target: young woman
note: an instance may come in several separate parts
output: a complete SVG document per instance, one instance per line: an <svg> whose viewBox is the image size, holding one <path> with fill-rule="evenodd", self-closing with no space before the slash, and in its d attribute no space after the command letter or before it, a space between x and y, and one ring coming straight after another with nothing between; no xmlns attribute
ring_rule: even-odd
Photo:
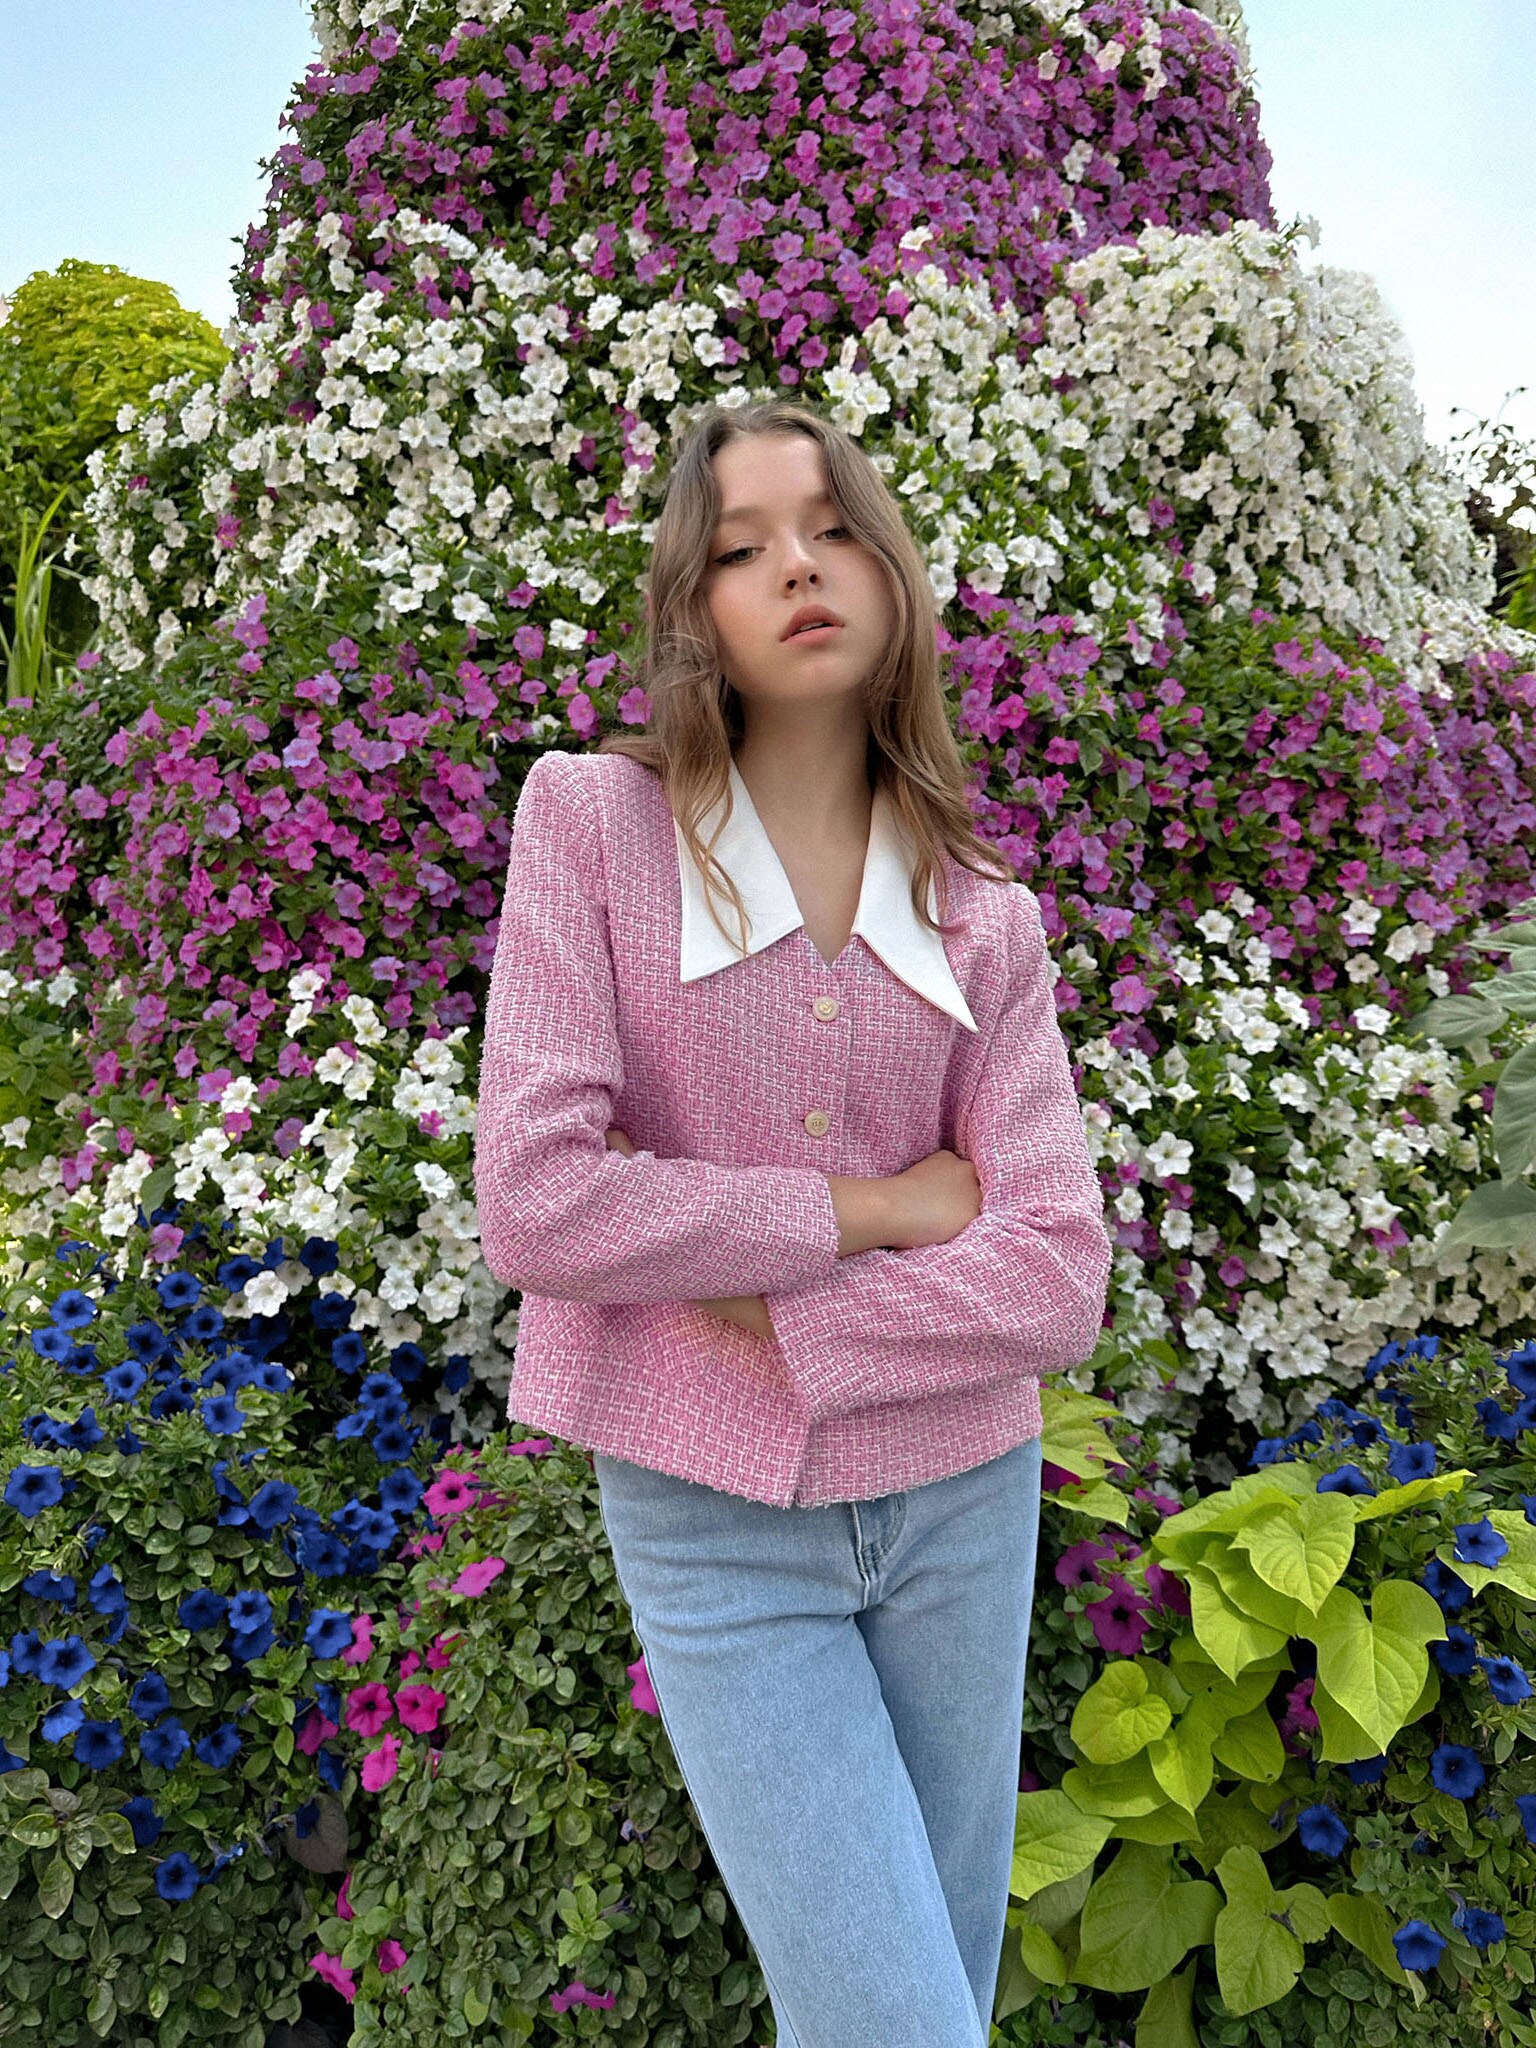
<svg viewBox="0 0 1536 2048"><path fill-rule="evenodd" d="M1008 1896L1039 1505L1041 1376L1089 1357L1103 1323L1111 1250L1056 1008L1038 904L975 834L942 690L932 589L918 548L879 470L853 439L803 405L776 401L706 413L676 452L647 576L649 730L536 760L520 792L486 1020L475 1162L484 1255L493 1274L523 1291L508 1415L592 1450L603 1520L664 1722L704 1833L762 1966L782 2048L987 2048Z"/></svg>

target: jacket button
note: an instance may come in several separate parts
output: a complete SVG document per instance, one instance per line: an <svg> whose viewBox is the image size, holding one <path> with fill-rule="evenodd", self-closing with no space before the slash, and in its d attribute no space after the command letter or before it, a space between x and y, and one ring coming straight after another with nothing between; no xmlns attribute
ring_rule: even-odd
<svg viewBox="0 0 1536 2048"><path fill-rule="evenodd" d="M820 1136L826 1133L830 1125L830 1116L825 1110L814 1110L806 1114L803 1120L805 1129L812 1135Z"/></svg>
<svg viewBox="0 0 1536 2048"><path fill-rule="evenodd" d="M813 1006L816 1016L821 1019L832 1019L838 1015L840 1007L838 999L830 996L821 996L816 999Z"/></svg>

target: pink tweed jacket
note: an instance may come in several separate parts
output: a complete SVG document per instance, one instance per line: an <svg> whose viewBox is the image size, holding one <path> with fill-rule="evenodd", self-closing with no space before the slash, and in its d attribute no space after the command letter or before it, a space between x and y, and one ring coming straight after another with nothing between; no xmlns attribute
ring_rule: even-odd
<svg viewBox="0 0 1536 2048"><path fill-rule="evenodd" d="M658 776L626 756L550 752L533 763L520 790L484 1026L474 1168L483 1255L493 1276L522 1292L508 1418L589 1449L781 1507L868 1499L956 1474L1040 1434L1040 1376L1087 1359L1103 1326L1112 1249L1053 997L1053 974L1034 892L948 864L951 913L966 929L942 940L911 910L909 846L883 790L877 790L854 933L830 966L810 939L787 876L733 762L728 820L714 851L742 891L752 926L745 956L716 929ZM826 1175L890 1176L944 1147L973 1161L983 1195L981 1213L948 1243L838 1257L839 1232ZM763 1294L776 1335L771 1340L696 1306L699 1298ZM638 1148L631 1158L605 1144L616 1123Z"/></svg>

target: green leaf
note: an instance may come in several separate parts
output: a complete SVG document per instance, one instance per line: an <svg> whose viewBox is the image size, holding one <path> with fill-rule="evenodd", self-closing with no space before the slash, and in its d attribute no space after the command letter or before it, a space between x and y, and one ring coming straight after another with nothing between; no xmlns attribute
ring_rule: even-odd
<svg viewBox="0 0 1536 2048"><path fill-rule="evenodd" d="M1197 1700L1167 1733L1149 1747L1147 1758L1157 1783L1168 1798L1193 1815L1209 1791L1213 1775L1212 1739L1209 1711L1203 1700Z"/></svg>
<svg viewBox="0 0 1536 2048"><path fill-rule="evenodd" d="M75 1873L61 1851L55 1854L47 1866L39 1885L39 1903L43 1912L50 1918L57 1920L67 1911L74 1893Z"/></svg>
<svg viewBox="0 0 1536 2048"><path fill-rule="evenodd" d="M1528 1523L1522 1510L1489 1510L1486 1519L1505 1540L1508 1548L1497 1566L1486 1567L1463 1563L1455 1557L1453 1542L1442 1544L1435 1553L1477 1593L1490 1583L1502 1584L1524 1599L1536 1602L1536 1528Z"/></svg>
<svg viewBox="0 0 1536 2048"><path fill-rule="evenodd" d="M1471 1469L1458 1469L1388 1487L1376 1495L1338 1496L1348 1500L1353 1509L1357 1523L1407 1510L1460 1491L1468 1480L1478 1476Z"/></svg>
<svg viewBox="0 0 1536 2048"><path fill-rule="evenodd" d="M1165 1803L1166 1796L1153 1774L1145 1751L1121 1764L1070 1768L1064 1775L1061 1789L1081 1812L1118 1818L1150 1814Z"/></svg>
<svg viewBox="0 0 1536 2048"><path fill-rule="evenodd" d="M1266 1626L1241 1610L1228 1599L1215 1572L1202 1563L1191 1563L1187 1568L1194 1631L1201 1646L1229 1679L1236 1680L1246 1667L1285 1648L1288 1638L1284 1631Z"/></svg>
<svg viewBox="0 0 1536 2048"><path fill-rule="evenodd" d="M1092 1763L1107 1764L1123 1762L1168 1730L1173 1716L1165 1700L1151 1693L1146 1671L1133 1661L1111 1662L1097 1682L1081 1695L1069 1726L1072 1739Z"/></svg>
<svg viewBox="0 0 1536 2048"><path fill-rule="evenodd" d="M28 1848L45 1848L56 1844L59 1832L57 1823L52 1814L34 1811L21 1814L10 1824L9 1833L15 1842Z"/></svg>
<svg viewBox="0 0 1536 2048"><path fill-rule="evenodd" d="M1317 1646L1317 1682L1375 1742L1379 1754L1409 1719L1428 1670L1427 1642L1447 1636L1441 1608L1425 1589L1408 1581L1387 1579L1375 1587L1369 1621L1361 1601L1344 1587L1336 1587L1321 1607L1312 1633Z"/></svg>
<svg viewBox="0 0 1536 2048"><path fill-rule="evenodd" d="M1261 1783L1271 1782L1281 1774L1285 1765L1285 1750L1276 1724L1266 1707L1260 1706L1228 1723L1214 1742L1214 1756L1230 1773Z"/></svg>
<svg viewBox="0 0 1536 2048"><path fill-rule="evenodd" d="M1132 1508L1126 1497L1107 1481L1100 1480L1054 1489L1044 1496L1047 1502L1070 1512L1077 1513L1099 1522L1110 1521L1122 1526L1128 1526Z"/></svg>
<svg viewBox="0 0 1536 2048"><path fill-rule="evenodd" d="M1010 1886L1011 1895L1025 1900L1049 1884L1060 1882L1091 1866L1113 1830L1109 1819L1085 1812L1060 1788L1019 1794Z"/></svg>
<svg viewBox="0 0 1536 2048"><path fill-rule="evenodd" d="M485 2024L489 2016L489 2006L474 1988L465 1987L462 1999L462 2006L464 2017L472 2028L479 2028Z"/></svg>
<svg viewBox="0 0 1536 2048"><path fill-rule="evenodd" d="M1412 1979L1399 1963L1392 1940L1393 1922L1378 1896L1347 1893L1329 1894L1327 1904L1330 1921L1335 1930L1363 1954L1394 1983L1406 1986Z"/></svg>
<svg viewBox="0 0 1536 2048"><path fill-rule="evenodd" d="M1282 1463L1240 1477L1226 1491L1209 1496L1164 1521L1151 1538L1150 1549L1162 1558L1177 1557L1182 1551L1197 1551L1205 1537L1242 1528L1257 1515L1267 1513L1277 1498L1315 1495L1316 1472L1305 1464Z"/></svg>
<svg viewBox="0 0 1536 2048"><path fill-rule="evenodd" d="M1228 1899L1215 1920L1215 1942L1218 1985L1223 2002L1233 2015L1241 2015L1274 2003L1293 1988L1305 1963L1304 1939L1321 1939L1329 1924L1324 1896L1313 1886L1297 1885L1280 1894L1275 1891L1257 1849L1235 1846L1224 1855L1216 1871Z"/></svg>
<svg viewBox="0 0 1536 2048"><path fill-rule="evenodd" d="M1127 1842L1088 1893L1081 1916L1081 1947L1073 1968L1073 1980L1101 1990L1121 1992L1145 1989L1167 1977L1191 1947L1210 1941L1222 1900L1215 1887L1204 1879L1177 1879L1169 1849Z"/></svg>
<svg viewBox="0 0 1536 2048"><path fill-rule="evenodd" d="M1061 1950L1052 1936L1026 1918L1018 1924L1019 1952L1027 1968L1044 1983L1060 1986L1067 1982L1067 1964Z"/></svg>
<svg viewBox="0 0 1536 2048"><path fill-rule="evenodd" d="M1282 1508L1255 1520L1234 1535L1233 1542L1245 1550L1256 1575L1273 1589L1315 1613L1344 1572L1354 1551L1356 1517L1349 1497L1335 1492L1285 1502Z"/></svg>
<svg viewBox="0 0 1536 2048"><path fill-rule="evenodd" d="M1195 1970L1193 1966L1152 1986L1137 2018L1134 2048L1201 2048L1194 2026L1192 2011Z"/></svg>

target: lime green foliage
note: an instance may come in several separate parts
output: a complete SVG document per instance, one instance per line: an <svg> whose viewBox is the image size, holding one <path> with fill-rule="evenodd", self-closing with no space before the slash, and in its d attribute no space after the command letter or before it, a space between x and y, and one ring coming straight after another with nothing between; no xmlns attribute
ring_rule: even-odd
<svg viewBox="0 0 1536 2048"><path fill-rule="evenodd" d="M79 579L100 570L80 515L90 483L86 463L93 452L116 443L121 408L143 409L156 385L185 376L185 391L220 377L229 352L206 317L182 307L169 285L133 276L114 265L66 259L52 272L34 272L14 293L9 317L0 328L0 605L15 611L26 534L39 538L39 521L56 498L61 500L51 524L50 546L61 546L74 531L81 547L71 560L53 563L54 577L52 626L61 652L78 653L94 623L94 612L78 589ZM35 579L47 563L34 564L30 600L38 602ZM7 628L13 642L22 623L18 620Z"/></svg>
<svg viewBox="0 0 1536 2048"><path fill-rule="evenodd" d="M1480 1678L1443 1678L1429 1646L1449 1642L1443 1606L1419 1580L1444 1566L1468 1586L1481 1611L1460 1615L1486 1654L1519 1653L1536 1639L1536 1528L1515 1499L1530 1503L1529 1453L1512 1452L1508 1473L1469 1411L1497 1383L1491 1351L1471 1341L1464 1361L1440 1358L1403 1382L1413 1399L1412 1435L1441 1447L1452 1468L1394 1484L1384 1465L1392 1441L1349 1408L1354 1490L1317 1490L1341 1446L1323 1444L1314 1462L1272 1462L1159 1521L1138 1563L1112 1565L1136 1585L1154 1565L1188 1587L1190 1614L1163 1609L1144 1653L1109 1657L1078 1695L1068 1728L1072 1761L1056 1783L1020 1793L999 2013L1016 2016L1001 2038L1026 2043L1031 2014L1082 1993L1140 1994L1134 2048L1188 2048L1298 2038L1257 2018L1342 2005L1325 2023L1338 2041L1436 2038L1405 2022L1430 2000L1436 1976L1498 2018L1483 2038L1510 2043L1529 2039L1512 2010L1526 1999L1536 1915L1519 1905L1536 1860L1510 1808L1536 1781L1518 1760L1536 1726L1536 1701L1498 1705ZM1410 1916L1442 1926L1459 1888L1505 1913L1509 1936L1485 1956L1457 1935L1430 1977L1402 1968L1392 1938ZM1499 1765L1516 1758L1483 1807L1439 1788L1429 1753L1444 1743L1467 1743ZM1307 1671L1316 1726L1305 1745L1283 1736L1271 1698L1297 1685ZM1310 1852L1297 1833L1297 1813L1322 1806L1343 1816L1346 1854ZM1456 1529L1484 1522L1506 1545L1495 1564L1463 1562ZM1388 1760L1384 1783L1352 1781L1341 1766ZM1444 1866L1430 1861L1447 1835Z"/></svg>

